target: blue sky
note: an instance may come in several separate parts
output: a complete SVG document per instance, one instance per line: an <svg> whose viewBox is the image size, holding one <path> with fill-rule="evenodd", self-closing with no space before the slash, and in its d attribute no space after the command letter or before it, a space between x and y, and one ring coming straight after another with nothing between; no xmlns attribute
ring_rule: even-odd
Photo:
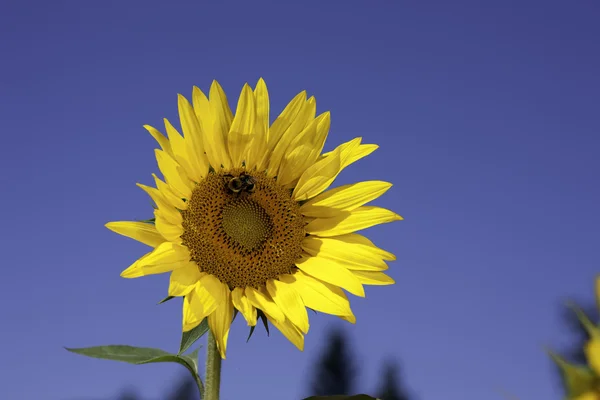
<svg viewBox="0 0 600 400"><path fill-rule="evenodd" d="M593 299L593 278L600 270L599 240L600 60L600 6L592 0L571 1L287 2L169 2L128 0L96 2L72 1L4 2L0 15L0 119L2 126L1 188L2 305L0 309L2 351L0 397L7 400L107 398L128 385L148 397L159 398L184 371L176 365L137 366L83 358L66 352L61 348L117 343L178 349L181 309L177 302L155 305L166 293L167 275L127 281L118 274L147 249L104 228L106 221L144 219L152 214L149 199L134 183L152 184L154 142L141 125L160 126L163 116L177 122L176 93L190 96L193 84L207 90L213 78L220 81L234 106L243 83L266 79L274 116L302 89L317 97L317 112L332 111L332 124L326 150L359 135L381 148L342 173L338 184L371 179L389 180L395 185L377 204L398 211L406 220L365 232L377 244L399 255L389 270L397 285L367 288L367 299L351 299L359 323L347 326L361 366L360 391L373 389L381 360L394 356L401 360L407 384L423 399L473 400L502 398L500 388L524 400L561 398L543 344L559 348L569 342L557 312L564 298ZM247 328L238 320L234 324L224 365L222 398L228 400L259 392L264 399L300 399L328 328L345 323L321 314L313 318L303 354L276 332L269 339L260 332L246 345Z"/></svg>

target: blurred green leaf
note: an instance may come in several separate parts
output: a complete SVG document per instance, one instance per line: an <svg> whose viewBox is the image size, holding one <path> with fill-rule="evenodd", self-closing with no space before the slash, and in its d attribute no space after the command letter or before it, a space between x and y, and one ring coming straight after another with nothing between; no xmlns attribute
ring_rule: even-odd
<svg viewBox="0 0 600 400"><path fill-rule="evenodd" d="M178 354L182 354L188 349L199 339L208 332L209 328L208 323L208 319L204 318L202 322L198 326L187 332L183 332L181 340L180 347Z"/></svg>
<svg viewBox="0 0 600 400"><path fill-rule="evenodd" d="M550 351L547 352L555 363L556 363L560 370L566 397L572 399L587 393L596 391L600 385L600 381L593 371L589 367L585 366L573 365L567 362L561 357Z"/></svg>
<svg viewBox="0 0 600 400"><path fill-rule="evenodd" d="M600 337L600 331L591 321L584 311L575 303L570 301L566 305L574 311L578 319L587 332L590 338L596 337Z"/></svg>
<svg viewBox="0 0 600 400"><path fill-rule="evenodd" d="M314 396L303 399L306 400L380 400L373 397L364 394L361 394L357 395L349 396L345 395L323 396Z"/></svg>
<svg viewBox="0 0 600 400"><path fill-rule="evenodd" d="M67 350L74 353L94 358L126 362L132 364L138 365L143 364L167 362L175 362L185 367L195 378L198 374L197 358L198 350L188 355L175 355L159 349L129 346L125 345L108 345L106 346L99 346L83 348L64 348Z"/></svg>

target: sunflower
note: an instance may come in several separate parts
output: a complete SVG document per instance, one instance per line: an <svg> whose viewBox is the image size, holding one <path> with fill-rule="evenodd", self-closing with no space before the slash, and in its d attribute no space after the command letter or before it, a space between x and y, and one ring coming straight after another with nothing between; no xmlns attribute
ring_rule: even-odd
<svg viewBox="0 0 600 400"><path fill-rule="evenodd" d="M588 365L595 379L594 378L595 384L573 399L576 400L600 400L600 337L596 336L591 338L586 344L584 349L588 361ZM597 334L599 333L596 329Z"/></svg>
<svg viewBox="0 0 600 400"><path fill-rule="evenodd" d="M578 390L577 396L573 397L573 400L600 400L600 328L592 323L587 316L579 308L575 307L580 322L588 333L590 337L584 347L584 352L586 356L588 364L588 369L591 379L579 380L579 384L585 382L590 383L588 387L583 390ZM600 308L600 276L598 276L595 281L596 301Z"/></svg>
<svg viewBox="0 0 600 400"><path fill-rule="evenodd" d="M269 121L269 97L265 82L260 78L254 90L245 83L239 98L235 115L231 111L224 91L216 81L212 83L208 97L197 87L193 87L192 104L182 95L178 95L178 108L182 134L165 118L166 137L152 126L144 126L161 147L154 152L163 180L153 174L155 187L138 184L155 202L154 219L146 222L134 221L111 222L105 225L111 230L154 248L122 272L121 276L127 278L170 272L169 296L183 297L183 331L190 331L206 318L224 359L228 337L235 310L240 313L252 328L263 316L301 351L310 325L306 308L340 317L352 323L356 321L344 291L364 298L364 285L387 285L395 282L381 271L388 269L386 261L395 260L394 255L376 246L365 237L354 232L376 225L403 219L388 209L364 205L388 191L392 184L381 181L366 181L327 190L341 171L349 165L373 152L379 146L361 143L361 137L342 144L330 152L321 154L330 128L330 112L316 116L316 100L304 91L295 96L270 126Z"/></svg>

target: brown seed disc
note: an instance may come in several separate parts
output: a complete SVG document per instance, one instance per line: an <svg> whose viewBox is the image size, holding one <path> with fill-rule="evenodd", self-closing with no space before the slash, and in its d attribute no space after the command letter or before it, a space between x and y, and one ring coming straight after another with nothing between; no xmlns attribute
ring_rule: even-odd
<svg viewBox="0 0 600 400"><path fill-rule="evenodd" d="M291 199L290 190L282 187L272 178L267 177L265 173L254 172L250 174L254 182L254 189L250 192L245 185L237 194L230 189L229 181L233 178L245 173L244 169L235 169L225 173L211 173L195 187L189 200L187 210L182 211L184 232L181 237L184 245L189 248L192 260L197 263L201 271L214 275L231 289L238 287L263 287L268 279L277 278L280 274L292 273L295 268L295 262L302 254L301 243L305 235L305 221L299 210L299 205Z"/></svg>

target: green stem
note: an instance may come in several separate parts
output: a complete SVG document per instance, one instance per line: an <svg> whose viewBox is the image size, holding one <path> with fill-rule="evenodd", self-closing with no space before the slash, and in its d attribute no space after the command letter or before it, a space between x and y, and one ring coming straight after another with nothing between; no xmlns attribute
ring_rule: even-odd
<svg viewBox="0 0 600 400"><path fill-rule="evenodd" d="M221 356L217 347L215 338L211 330L208 331L208 336L206 366L205 387L203 400L219 400L219 399L221 364Z"/></svg>
<svg viewBox="0 0 600 400"><path fill-rule="evenodd" d="M191 372L193 376L198 389L200 394L200 399L203 399L204 393L204 388L203 383L201 379L196 373L195 371L189 371Z"/></svg>

